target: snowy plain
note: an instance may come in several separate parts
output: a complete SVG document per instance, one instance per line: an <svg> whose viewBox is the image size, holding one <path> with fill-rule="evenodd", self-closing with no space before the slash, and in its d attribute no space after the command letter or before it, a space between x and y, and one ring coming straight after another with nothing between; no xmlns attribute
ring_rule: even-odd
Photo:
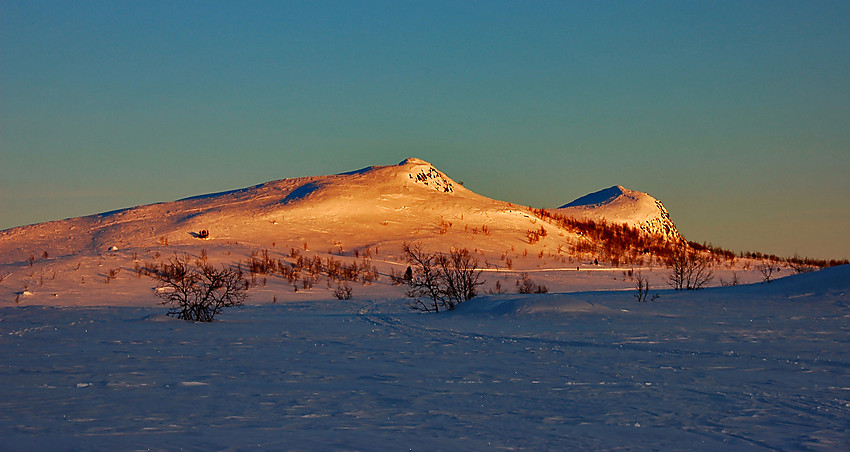
<svg viewBox="0 0 850 452"><path fill-rule="evenodd" d="M434 315L411 312L402 299L319 300L246 307L229 311L211 324L191 323L165 317L163 307L8 307L0 309L0 433L4 450L561 450L577 449L780 450L846 450L850 444L850 268L843 266L760 284L687 292L659 291L659 300L638 304L627 290L533 295L486 295L469 300L454 311Z"/></svg>

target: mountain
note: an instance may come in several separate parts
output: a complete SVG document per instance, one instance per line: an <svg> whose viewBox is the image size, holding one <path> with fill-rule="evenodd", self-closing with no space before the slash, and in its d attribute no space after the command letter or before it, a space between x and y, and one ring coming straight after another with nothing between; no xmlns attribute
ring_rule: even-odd
<svg viewBox="0 0 850 452"><path fill-rule="evenodd" d="M367 257L384 274L406 268L401 249L404 242L420 242L427 250L469 249L488 270L551 270L593 261L601 249L579 233L563 228L530 208L484 197L467 189L424 160L409 158L396 165L369 167L343 174L284 179L236 190L135 207L98 214L0 230L0 299L19 299L22 294L46 294L83 304L109 302L118 295L132 299L140 293L149 298L150 281L133 273L140 265L164 260L175 253L209 256L213 261L231 264L243 263L264 248L275 259L289 259L298 252L313 257L356 259ZM662 205L648 195L617 187L580 199L556 211L587 218L635 224L647 232L659 232L672 239L679 236ZM201 237L201 230L209 231L209 237Z"/></svg>
<svg viewBox="0 0 850 452"><path fill-rule="evenodd" d="M659 234L670 240L682 240L682 236L678 231L663 203L646 193L630 190L620 186L614 186L581 197L553 211L566 216L597 221L604 220L610 223L624 223L650 234Z"/></svg>
<svg viewBox="0 0 850 452"><path fill-rule="evenodd" d="M336 175L282 179L243 189L130 208L94 215L26 226L0 231L0 254L8 261L24 261L32 254L40 255L44 249L51 255L69 255L84 252L103 252L114 246L120 249L157 246L166 241L171 245L198 244L197 231L208 230L213 241L271 246L272 242L300 247L306 241L316 249L343 248L349 250L389 241L431 240L436 235L453 245L463 245L463 241L453 240L458 229L477 230L489 228L514 232L519 242L535 220L528 208L486 198L468 190L423 160L411 158L391 166L375 166Z"/></svg>

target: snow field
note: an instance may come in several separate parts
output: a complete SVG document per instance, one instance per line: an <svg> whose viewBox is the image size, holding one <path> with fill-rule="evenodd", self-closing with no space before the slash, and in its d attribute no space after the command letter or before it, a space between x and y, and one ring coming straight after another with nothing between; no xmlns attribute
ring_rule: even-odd
<svg viewBox="0 0 850 452"><path fill-rule="evenodd" d="M850 364L847 360L848 327L848 269L839 267L762 285L676 293L665 290L658 302L639 304L625 292L482 296L461 305L457 311L436 315L410 313L399 299L293 302L231 310L211 324L193 324L164 317L162 308L105 307L95 308L3 308L0 312L0 433L6 450L57 449L162 449L369 450L616 449L845 449L850 439Z"/></svg>

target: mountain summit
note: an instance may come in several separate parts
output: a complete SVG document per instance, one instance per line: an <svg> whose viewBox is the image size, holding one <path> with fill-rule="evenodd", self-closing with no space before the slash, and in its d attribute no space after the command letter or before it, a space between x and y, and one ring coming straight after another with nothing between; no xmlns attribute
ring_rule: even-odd
<svg viewBox="0 0 850 452"><path fill-rule="evenodd" d="M566 216L597 221L604 220L610 223L624 223L651 234L660 234L670 240L683 240L663 203L646 193L627 189L618 185L588 194L560 207L554 211Z"/></svg>

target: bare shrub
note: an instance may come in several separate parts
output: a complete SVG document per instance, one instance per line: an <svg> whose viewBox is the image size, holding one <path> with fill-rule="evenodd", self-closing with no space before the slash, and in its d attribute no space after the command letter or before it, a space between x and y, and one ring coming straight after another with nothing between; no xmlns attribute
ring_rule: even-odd
<svg viewBox="0 0 850 452"><path fill-rule="evenodd" d="M711 261L703 254L689 247L685 243L673 250L667 261L668 268L671 268L671 272L668 276L668 283L674 290L695 290L702 289L713 280L714 275L710 267Z"/></svg>
<svg viewBox="0 0 850 452"><path fill-rule="evenodd" d="M492 295L493 294L505 294L506 292L503 287L501 281L502 280L497 280L495 284L494 288L490 289L487 290L487 293Z"/></svg>
<svg viewBox="0 0 850 452"><path fill-rule="evenodd" d="M796 274L807 273L817 270L817 268L813 266L802 263L796 262L792 262L788 265L794 270Z"/></svg>
<svg viewBox="0 0 850 452"><path fill-rule="evenodd" d="M305 290L313 289L312 288L315 282L314 278L309 275L304 275L302 279L302 288Z"/></svg>
<svg viewBox="0 0 850 452"><path fill-rule="evenodd" d="M740 283L738 275L736 272L733 272L731 280L727 281L722 278L720 278L720 283L722 287L736 286Z"/></svg>
<svg viewBox="0 0 850 452"><path fill-rule="evenodd" d="M634 275L634 278L636 293L632 295L637 299L638 302L646 302L649 293L650 285L648 279L639 272ZM649 300L653 301L660 297L658 294L654 294Z"/></svg>
<svg viewBox="0 0 850 452"><path fill-rule="evenodd" d="M188 255L181 256L176 254L169 261L147 271L148 275L158 281L156 292L157 296L162 299L162 304L171 307L167 315L190 321L211 322L224 308L242 305L247 297L248 284L240 267L235 268L224 266L218 269L210 264L197 260L192 264Z"/></svg>
<svg viewBox="0 0 850 452"><path fill-rule="evenodd" d="M394 269L390 269L389 274L390 281L393 286L397 286L405 283L406 281L404 279L402 274L398 272Z"/></svg>
<svg viewBox="0 0 850 452"><path fill-rule="evenodd" d="M760 264L755 267L762 275L764 283L770 283L772 279L774 279L773 275L781 270L779 266L776 262L769 260L765 260Z"/></svg>
<svg viewBox="0 0 850 452"><path fill-rule="evenodd" d="M527 272L522 272L520 275L520 279L517 280L515 284L520 294L544 293L548 293L548 287L542 284L536 284L529 276Z"/></svg>
<svg viewBox="0 0 850 452"><path fill-rule="evenodd" d="M477 295L477 287L485 283L480 280L481 272L478 268L478 262L467 249L453 250L448 254L439 252L429 253L424 251L419 243L409 244L405 243L402 249L406 259L411 265L411 278L406 281L409 287L407 296L413 299L410 305L413 309L425 312L438 312L442 310L453 310L456 305L472 298Z"/></svg>
<svg viewBox="0 0 850 452"><path fill-rule="evenodd" d="M257 251L253 252L250 260L246 263L249 271L252 276L258 274L265 275L275 270L277 266L274 259L270 258L268 250L266 249L258 252Z"/></svg>
<svg viewBox="0 0 850 452"><path fill-rule="evenodd" d="M439 234L443 235L447 233L448 229L452 226L452 222L441 219L440 223L439 224Z"/></svg>
<svg viewBox="0 0 850 452"><path fill-rule="evenodd" d="M108 270L108 272L106 276L106 283L109 284L111 280L112 280L116 279L121 270L120 266L119 268L115 268Z"/></svg>
<svg viewBox="0 0 850 452"><path fill-rule="evenodd" d="M534 244L538 242L541 238L545 238L547 235L547 231L542 225L539 229L535 230L529 230L525 233L528 240L529 244Z"/></svg>
<svg viewBox="0 0 850 452"><path fill-rule="evenodd" d="M352 289L346 284L338 285L334 293L335 297L340 300L350 300L352 297Z"/></svg>

